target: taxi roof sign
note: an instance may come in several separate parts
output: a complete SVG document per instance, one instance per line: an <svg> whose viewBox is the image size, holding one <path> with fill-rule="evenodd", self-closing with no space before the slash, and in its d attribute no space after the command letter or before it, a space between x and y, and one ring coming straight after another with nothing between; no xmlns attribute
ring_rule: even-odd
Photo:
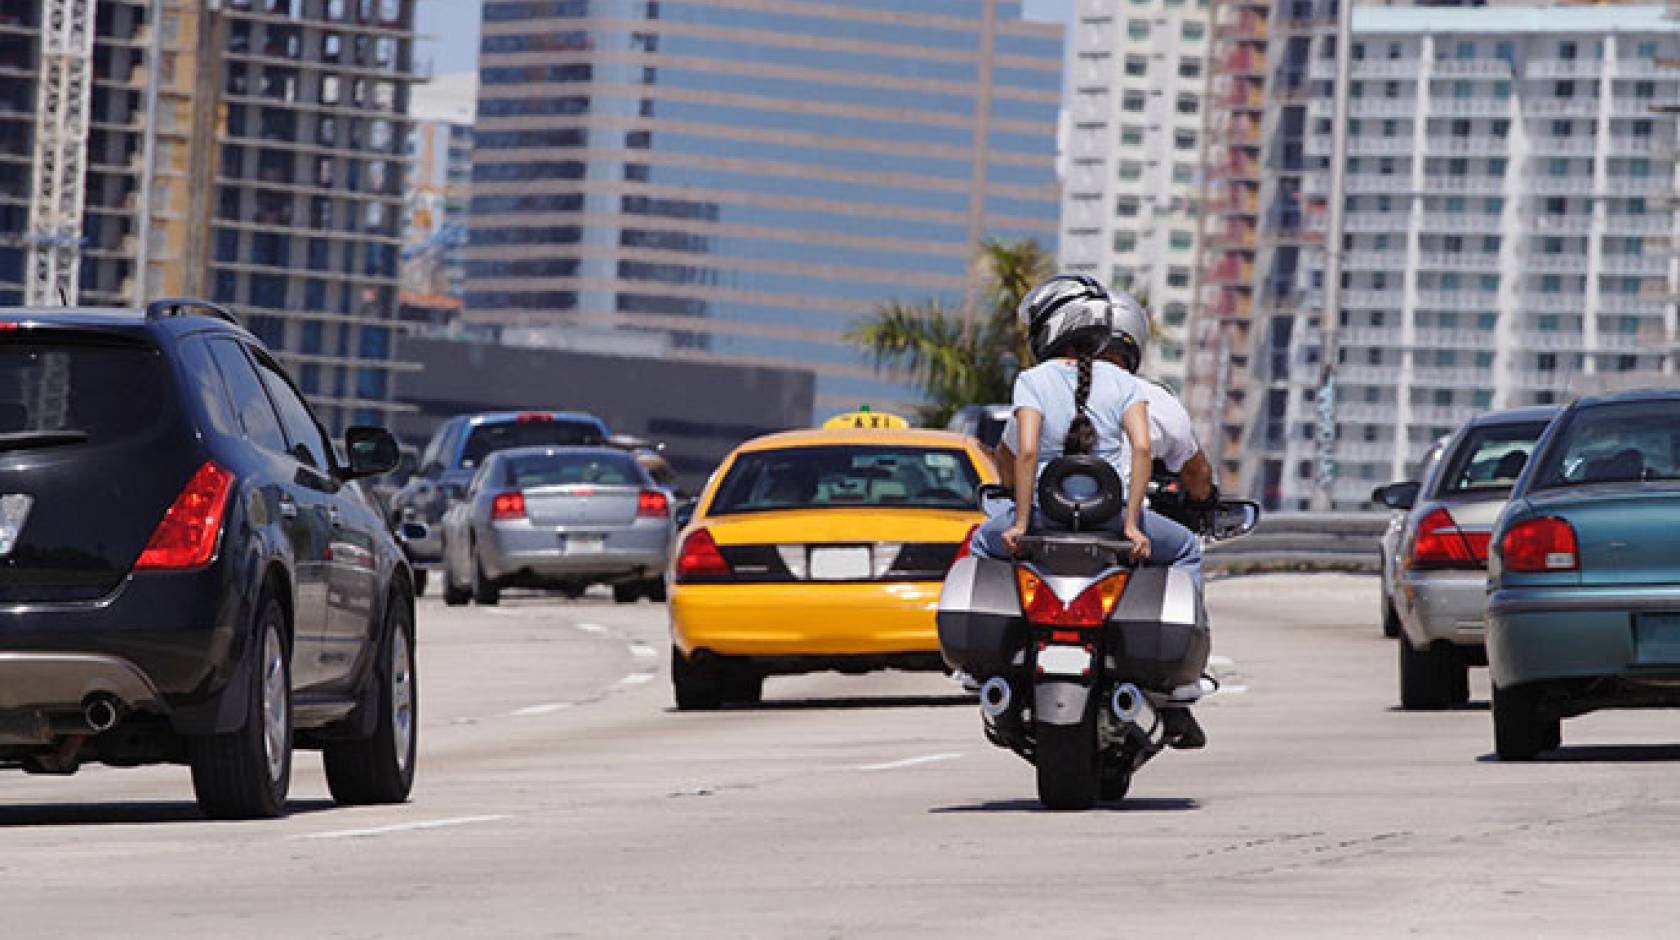
<svg viewBox="0 0 1680 940"><path fill-rule="evenodd" d="M822 428L826 430L902 430L911 428L910 422L904 417L884 412L874 412L866 406L854 412L834 416L823 423Z"/></svg>

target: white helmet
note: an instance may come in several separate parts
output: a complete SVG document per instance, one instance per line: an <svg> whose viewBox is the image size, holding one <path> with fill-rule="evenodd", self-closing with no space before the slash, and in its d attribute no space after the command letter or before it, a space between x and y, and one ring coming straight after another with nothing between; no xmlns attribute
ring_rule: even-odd
<svg viewBox="0 0 1680 940"><path fill-rule="evenodd" d="M1151 330L1149 316L1135 297L1122 290L1114 296L1111 308L1111 327L1112 337L1109 344L1109 351L1118 353L1127 362L1127 371L1136 372L1141 365L1148 348Z"/></svg>
<svg viewBox="0 0 1680 940"><path fill-rule="evenodd" d="M1083 275L1062 274L1050 278L1026 294L1018 308L1018 317L1027 328L1030 346L1035 357L1041 361L1060 355L1096 355L1108 344L1111 330L1110 297L1105 288L1093 278Z"/></svg>

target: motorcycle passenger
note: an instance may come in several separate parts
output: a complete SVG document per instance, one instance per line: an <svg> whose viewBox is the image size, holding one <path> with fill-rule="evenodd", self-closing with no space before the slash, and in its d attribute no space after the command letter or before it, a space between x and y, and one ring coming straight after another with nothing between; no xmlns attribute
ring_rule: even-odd
<svg viewBox="0 0 1680 940"><path fill-rule="evenodd" d="M1031 513L1013 509L991 516L974 535L973 550L989 557L1008 558L1017 553L1030 521L1035 529L1047 526L1034 501L1038 474L1052 460L1064 454L1090 454L1111 463L1125 484L1126 511L1105 526L1132 543L1132 561L1142 561L1152 556L1151 538L1142 525L1144 486L1131 487L1129 480L1148 480L1151 463L1147 407L1134 377L1097 357L1110 338L1109 294L1095 279L1078 275L1056 275L1027 294L1017 312L1028 330L1030 347L1039 364L1017 376L1013 394L1014 416L1020 431L1020 445L1012 466L1015 507L1032 507ZM1130 461L1121 460L1129 449Z"/></svg>

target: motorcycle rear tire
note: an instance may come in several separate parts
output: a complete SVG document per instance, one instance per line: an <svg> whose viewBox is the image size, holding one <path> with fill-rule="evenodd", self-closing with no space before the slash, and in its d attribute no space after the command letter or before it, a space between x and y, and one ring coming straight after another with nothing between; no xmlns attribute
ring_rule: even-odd
<svg viewBox="0 0 1680 940"><path fill-rule="evenodd" d="M1130 769L1108 768L1101 774L1099 798L1105 802L1117 802L1123 800L1127 795L1131 786L1133 773Z"/></svg>
<svg viewBox="0 0 1680 940"><path fill-rule="evenodd" d="M1099 770L1094 716L1089 713L1076 725L1036 724L1034 756L1039 800L1046 809L1054 811L1079 811L1091 809L1099 798L1101 780Z"/></svg>

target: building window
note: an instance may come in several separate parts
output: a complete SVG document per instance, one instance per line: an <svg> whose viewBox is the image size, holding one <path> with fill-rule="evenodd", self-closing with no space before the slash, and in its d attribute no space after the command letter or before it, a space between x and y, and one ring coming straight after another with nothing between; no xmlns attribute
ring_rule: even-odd
<svg viewBox="0 0 1680 940"><path fill-rule="evenodd" d="M1189 250L1192 246L1193 242L1193 236L1191 232L1175 230L1169 233L1169 245L1172 250L1179 251Z"/></svg>
<svg viewBox="0 0 1680 940"><path fill-rule="evenodd" d="M1125 62L1125 74L1130 77L1143 77L1147 75L1148 67L1148 59L1143 56L1127 56Z"/></svg>
<svg viewBox="0 0 1680 940"><path fill-rule="evenodd" d="M1182 23L1181 30L1181 36L1183 40L1192 42L1199 41L1203 38L1205 31L1205 25L1201 22L1194 20L1187 20Z"/></svg>
<svg viewBox="0 0 1680 940"><path fill-rule="evenodd" d="M1196 115L1199 111L1199 101L1197 96L1192 93L1182 93L1177 97L1176 109L1179 114L1184 115Z"/></svg>
<svg viewBox="0 0 1680 940"><path fill-rule="evenodd" d="M1120 138L1122 144L1128 146L1142 146L1144 138L1144 128L1139 126L1131 126L1122 126Z"/></svg>
<svg viewBox="0 0 1680 940"><path fill-rule="evenodd" d="M1116 201L1116 216L1123 218L1132 218L1137 216L1139 212L1139 200L1134 197L1122 197Z"/></svg>
<svg viewBox="0 0 1680 940"><path fill-rule="evenodd" d="M1190 287L1190 268L1181 266L1169 266L1166 281L1168 287L1181 288Z"/></svg>
<svg viewBox="0 0 1680 940"><path fill-rule="evenodd" d="M1569 99L1573 97L1575 88L1573 81L1567 80L1563 80L1555 83L1554 88L1554 97L1561 99Z"/></svg>
<svg viewBox="0 0 1680 940"><path fill-rule="evenodd" d="M1141 41L1148 40L1150 33L1150 27L1147 20L1135 19L1128 21L1127 31L1129 39Z"/></svg>
<svg viewBox="0 0 1680 940"><path fill-rule="evenodd" d="M1117 253L1124 254L1135 250L1137 241L1135 233L1128 231L1115 231L1113 238L1113 250Z"/></svg>
<svg viewBox="0 0 1680 940"><path fill-rule="evenodd" d="M1134 181L1141 178L1143 166L1141 162L1135 161L1122 161L1119 165L1119 179L1126 181Z"/></svg>
<svg viewBox="0 0 1680 940"><path fill-rule="evenodd" d="M1635 82L1634 90L1636 99L1643 100L1654 98L1655 89L1654 82L1646 81Z"/></svg>
<svg viewBox="0 0 1680 940"><path fill-rule="evenodd" d="M1172 178L1173 183L1178 184L1190 184L1194 182L1196 169L1195 165L1178 163L1173 165Z"/></svg>
<svg viewBox="0 0 1680 940"><path fill-rule="evenodd" d="M1192 79L1201 77L1202 71L1202 64L1200 58L1187 58L1180 59L1178 71L1179 77Z"/></svg>
<svg viewBox="0 0 1680 940"><path fill-rule="evenodd" d="M1192 150L1196 149L1197 143L1197 133L1194 131L1180 129L1174 132L1174 145L1177 150Z"/></svg>
<svg viewBox="0 0 1680 940"><path fill-rule="evenodd" d="M1143 92L1135 91L1128 91L1123 94L1122 101L1122 109L1127 112L1139 113L1145 110L1146 104L1146 96Z"/></svg>

